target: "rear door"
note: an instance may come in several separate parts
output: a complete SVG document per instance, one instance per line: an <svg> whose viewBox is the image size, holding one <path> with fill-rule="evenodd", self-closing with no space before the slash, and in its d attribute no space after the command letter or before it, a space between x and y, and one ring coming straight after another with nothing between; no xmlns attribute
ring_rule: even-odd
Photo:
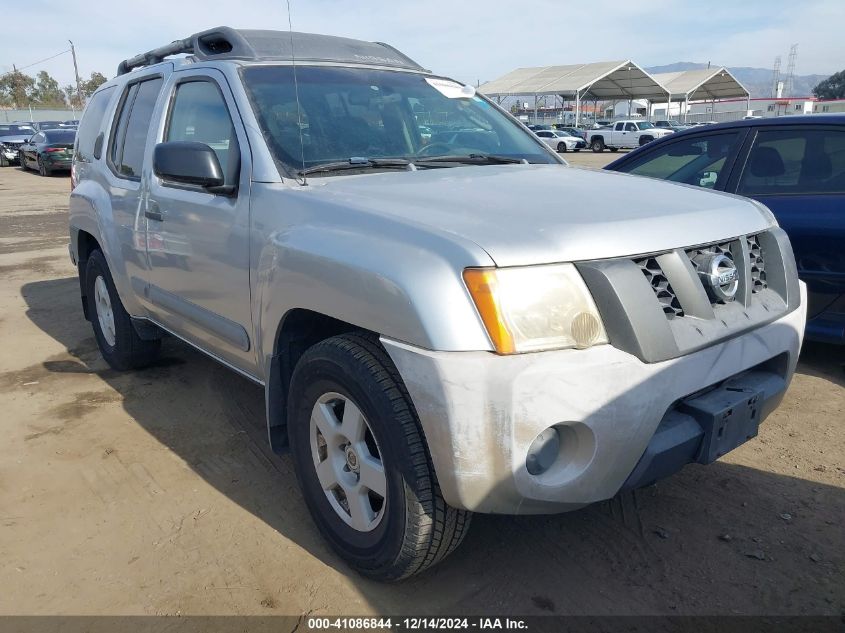
<svg viewBox="0 0 845 633"><path fill-rule="evenodd" d="M801 126L763 126L756 128L748 144L740 167L731 179L731 191L756 199L770 208L790 238L795 254L800 276L815 295L810 306L811 313L819 313L845 291L845 130L842 126L805 125Z"/></svg>
<svg viewBox="0 0 845 633"><path fill-rule="evenodd" d="M608 133L609 140L606 141L606 145L611 145L615 147L620 147L623 141L625 132L624 131L625 126L624 122L618 122L613 125L612 130Z"/></svg>
<svg viewBox="0 0 845 633"><path fill-rule="evenodd" d="M147 262L142 205L145 194L142 185L142 171L145 158L151 150L152 138L151 131L154 111L166 76L170 70L170 66L160 66L157 70L141 72L124 86L115 112L104 153L108 169L103 171L105 175L103 186L107 188L111 205L111 218L103 218L113 226L116 244L110 245L109 251L117 247L120 256L110 258L109 263L124 302L131 314L139 314L141 305L135 306L135 301L143 301L148 266ZM127 281L131 289L120 286Z"/></svg>
<svg viewBox="0 0 845 633"><path fill-rule="evenodd" d="M33 135L27 142L22 145L20 150L27 162L34 164L37 160L37 148L39 143L45 143L45 136L43 132L40 132Z"/></svg>

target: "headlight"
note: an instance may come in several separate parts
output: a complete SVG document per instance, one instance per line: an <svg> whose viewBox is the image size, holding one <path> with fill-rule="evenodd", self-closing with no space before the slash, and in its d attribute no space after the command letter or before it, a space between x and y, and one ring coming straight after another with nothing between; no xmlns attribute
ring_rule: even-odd
<svg viewBox="0 0 845 633"><path fill-rule="evenodd" d="M503 354L565 348L583 348L609 342L601 319L592 297L575 267L571 263L529 267L473 269L466 269L463 274L466 285L497 352Z"/></svg>

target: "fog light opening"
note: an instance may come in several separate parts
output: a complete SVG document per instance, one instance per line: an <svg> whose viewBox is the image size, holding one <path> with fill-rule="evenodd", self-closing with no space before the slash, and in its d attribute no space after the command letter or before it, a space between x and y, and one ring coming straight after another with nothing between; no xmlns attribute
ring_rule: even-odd
<svg viewBox="0 0 845 633"><path fill-rule="evenodd" d="M526 467L529 473L535 476L540 475L547 471L554 463L558 458L560 450L560 436L558 430L554 427L549 427L539 434L532 443L529 448L526 460Z"/></svg>

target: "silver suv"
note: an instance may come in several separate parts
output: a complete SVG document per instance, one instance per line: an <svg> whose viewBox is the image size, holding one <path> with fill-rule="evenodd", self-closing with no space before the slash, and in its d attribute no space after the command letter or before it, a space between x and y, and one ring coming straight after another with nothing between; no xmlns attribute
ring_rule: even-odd
<svg viewBox="0 0 845 633"><path fill-rule="evenodd" d="M323 536L352 567L371 578L396 581L440 561L462 541L472 512L521 514L568 511L653 482L692 462L709 463L752 437L785 392L796 363L806 316L790 243L765 207L746 199L628 175L571 169L521 124L470 86L433 74L388 45L309 34L215 28L127 60L90 100L78 130L70 207L70 254L79 272L83 308L105 359L118 371L154 364L162 336L171 333L265 388L268 437L274 451L291 452L305 500Z"/></svg>

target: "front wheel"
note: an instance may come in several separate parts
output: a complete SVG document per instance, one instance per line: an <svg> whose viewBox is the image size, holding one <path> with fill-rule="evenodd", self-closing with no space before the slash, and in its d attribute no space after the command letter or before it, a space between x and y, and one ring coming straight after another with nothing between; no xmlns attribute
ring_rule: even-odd
<svg viewBox="0 0 845 633"><path fill-rule="evenodd" d="M396 581L420 572L443 559L459 545L468 529L471 513L448 506L443 500L414 406L393 363L373 334L351 333L330 338L309 348L296 365L289 388L288 417L289 440L299 483L312 518L328 543L350 566L363 575L382 581Z"/></svg>
<svg viewBox="0 0 845 633"><path fill-rule="evenodd" d="M609 148L611 152L616 153L614 152L618 152L619 148L615 147L610 147L612 148Z"/></svg>
<svg viewBox="0 0 845 633"><path fill-rule="evenodd" d="M561 153L565 153L567 150L565 143L560 142L562 143L558 143L557 148L557 152Z"/></svg>
<svg viewBox="0 0 845 633"><path fill-rule="evenodd" d="M28 166L26 160L25 155L22 151L19 154L19 163L21 170L27 171L28 170Z"/></svg>
<svg viewBox="0 0 845 633"><path fill-rule="evenodd" d="M639 143L640 147L654 140L653 137L649 136L643 136L645 137L640 137Z"/></svg>
<svg viewBox="0 0 845 633"><path fill-rule="evenodd" d="M139 368L149 365L157 358L161 344L160 340L144 340L139 337L132 323L131 318L123 306L118 294L104 256L98 249L90 254L86 268L84 281L88 311L98 346L104 358L113 369L124 370Z"/></svg>

